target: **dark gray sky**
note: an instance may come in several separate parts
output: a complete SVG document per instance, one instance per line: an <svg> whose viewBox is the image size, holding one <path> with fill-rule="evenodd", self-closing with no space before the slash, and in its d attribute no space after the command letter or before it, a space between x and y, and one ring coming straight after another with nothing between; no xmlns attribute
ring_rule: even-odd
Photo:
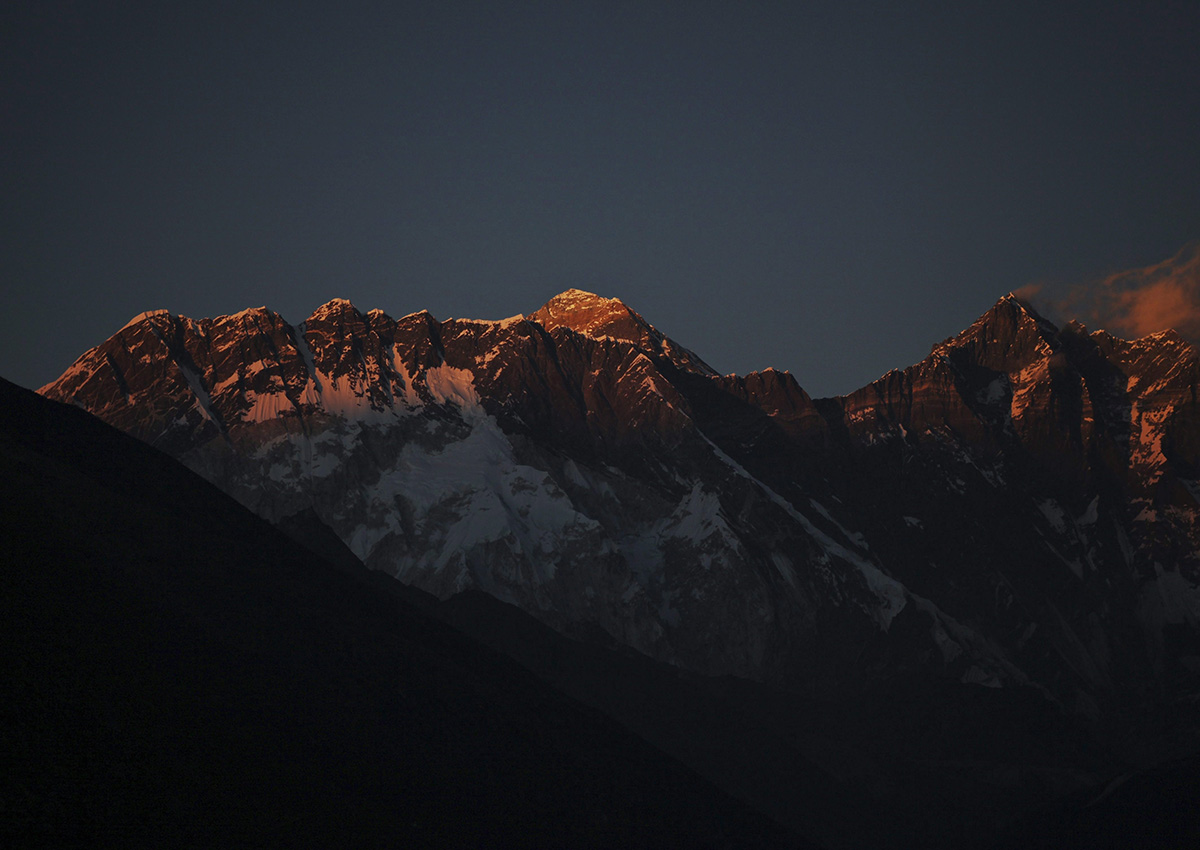
<svg viewBox="0 0 1200 850"><path fill-rule="evenodd" d="M1008 290L1036 283L1057 294L1121 270L1158 263L1200 237L1200 3L653 3L242 3L20 3L1 13L0 270L6 308L0 321L0 374L29 387L46 383L141 310L161 307L198 318L265 304L296 323L335 295L398 316L422 308L447 317L498 318L533 309L572 285L622 299L722 372L787 367L814 396L845 392L926 355L931 344L961 330Z"/></svg>

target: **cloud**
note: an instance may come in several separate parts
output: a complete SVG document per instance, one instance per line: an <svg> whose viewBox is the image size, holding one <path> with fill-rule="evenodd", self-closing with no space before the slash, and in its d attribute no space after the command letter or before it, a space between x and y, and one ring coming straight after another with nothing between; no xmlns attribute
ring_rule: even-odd
<svg viewBox="0 0 1200 850"><path fill-rule="evenodd" d="M1172 328L1190 340L1200 340L1200 242L1186 247L1170 259L1148 267L1118 272L1091 286L1077 288L1059 305L1062 310L1085 316L1089 324L1131 339Z"/></svg>
<svg viewBox="0 0 1200 850"><path fill-rule="evenodd" d="M1040 294L1043 288L1042 284L1031 283L1020 287L1013 291L1013 295L1022 301L1031 302L1035 300Z"/></svg>

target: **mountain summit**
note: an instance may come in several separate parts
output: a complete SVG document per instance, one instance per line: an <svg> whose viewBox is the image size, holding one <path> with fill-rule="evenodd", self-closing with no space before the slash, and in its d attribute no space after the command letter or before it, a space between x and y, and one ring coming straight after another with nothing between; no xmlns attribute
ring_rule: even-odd
<svg viewBox="0 0 1200 850"><path fill-rule="evenodd" d="M529 317L549 330L562 326L586 335L596 337L610 336L632 342L639 340L649 327L643 318L616 298L605 298L590 292L572 288L558 294Z"/></svg>
<svg viewBox="0 0 1200 850"><path fill-rule="evenodd" d="M680 369L714 376L716 372L692 352L672 342L635 311L616 298L606 298L578 289L569 289L553 298L527 318L539 323L548 330L563 327L595 339L610 338L630 343L664 357Z"/></svg>

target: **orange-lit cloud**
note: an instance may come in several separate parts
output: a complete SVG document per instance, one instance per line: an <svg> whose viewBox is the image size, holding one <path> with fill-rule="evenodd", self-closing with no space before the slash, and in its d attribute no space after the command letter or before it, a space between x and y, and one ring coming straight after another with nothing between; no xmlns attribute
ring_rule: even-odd
<svg viewBox="0 0 1200 850"><path fill-rule="evenodd" d="M1104 328L1118 335L1131 339L1172 328L1188 339L1200 340L1200 243L1187 247L1170 259L1148 267L1117 272L1092 286L1077 288L1056 307L1063 312L1080 315L1093 327Z"/></svg>
<svg viewBox="0 0 1200 850"><path fill-rule="evenodd" d="M1020 287L1012 292L1019 299L1026 302L1031 302L1040 295L1043 288L1041 284L1030 283Z"/></svg>

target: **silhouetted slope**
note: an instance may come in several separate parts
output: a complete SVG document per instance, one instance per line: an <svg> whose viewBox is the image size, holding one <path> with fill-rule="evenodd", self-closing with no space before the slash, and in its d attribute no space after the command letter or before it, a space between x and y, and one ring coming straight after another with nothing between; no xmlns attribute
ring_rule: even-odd
<svg viewBox="0 0 1200 850"><path fill-rule="evenodd" d="M4 589L0 609L5 648L0 702L5 754L2 829L25 843L84 844L406 846L796 846L800 843L593 711L564 698L518 667L353 574L352 564L333 568L165 456L83 413L0 381Z"/></svg>
<svg viewBox="0 0 1200 850"><path fill-rule="evenodd" d="M1195 754L1114 778L1103 791L1076 798L1017 821L995 836L996 849L1021 848L1025 850L1091 850L1098 847L1170 850L1200 846L1200 819L1197 815L1196 801L1200 793L1200 757Z"/></svg>
<svg viewBox="0 0 1200 850"><path fill-rule="evenodd" d="M1050 799L1097 795L1109 777L1129 768L1088 737L1079 721L1052 705L1034 688L989 688L943 680L895 681L836 698L813 698L736 677L712 678L686 672L622 649L605 648L563 637L516 608L475 590L436 604L434 614L511 657L566 694L600 710L755 808L832 848L960 848L980 845L1007 823L1043 808ZM1074 810L1064 808L1055 824Z"/></svg>

